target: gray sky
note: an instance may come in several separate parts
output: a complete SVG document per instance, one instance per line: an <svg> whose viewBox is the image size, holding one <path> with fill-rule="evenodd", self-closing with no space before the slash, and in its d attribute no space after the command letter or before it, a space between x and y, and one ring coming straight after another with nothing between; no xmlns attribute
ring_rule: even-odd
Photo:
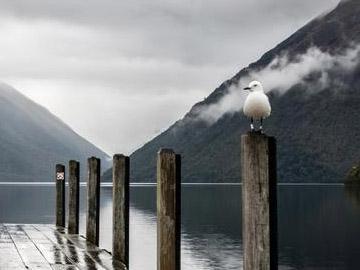
<svg viewBox="0 0 360 270"><path fill-rule="evenodd" d="M229 78L316 16L334 7L338 0L176 0L86 0L64 0L60 1L46 0L0 0L0 80L13 86L60 117L77 132L110 154L117 152L129 154L165 129L190 109L192 105L212 92L220 83Z"/></svg>

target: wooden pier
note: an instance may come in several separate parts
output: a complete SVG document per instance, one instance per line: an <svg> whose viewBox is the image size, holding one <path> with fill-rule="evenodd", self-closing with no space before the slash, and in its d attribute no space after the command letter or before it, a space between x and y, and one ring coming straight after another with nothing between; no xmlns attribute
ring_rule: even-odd
<svg viewBox="0 0 360 270"><path fill-rule="evenodd" d="M123 270L127 268L119 261L113 259L110 253L85 240L86 239L76 234L67 234L64 228L53 225L25 224L18 225L16 224L0 224L0 269L7 269L18 270L23 269L56 270L94 269Z"/></svg>
<svg viewBox="0 0 360 270"><path fill-rule="evenodd" d="M112 253L98 247L99 242L100 188L101 161L95 157L88 158L86 227L86 239L78 234L79 228L79 163L73 160L69 162L69 182L68 207L66 207L65 166L58 163L55 168L56 196L55 225L46 225L28 224L24 225L8 224L0 224L0 270L5 269L106 269L127 270L129 265L129 178L130 158L123 155L115 155L113 159L113 236ZM276 144L275 139L260 133L252 133L242 136L241 143L243 222L244 270L272 270L277 269L277 224L276 181ZM181 157L170 149L161 149L158 153L157 170L157 270L181 270L181 235ZM68 228L65 228L66 213L68 213Z"/></svg>

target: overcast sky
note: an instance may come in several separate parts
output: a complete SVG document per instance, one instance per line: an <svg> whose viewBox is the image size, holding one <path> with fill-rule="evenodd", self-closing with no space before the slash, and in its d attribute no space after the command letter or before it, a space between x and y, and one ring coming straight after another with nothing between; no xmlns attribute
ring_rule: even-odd
<svg viewBox="0 0 360 270"><path fill-rule="evenodd" d="M190 109L193 104L210 94L217 86L281 41L314 17L334 7L338 0L176 0L63 0L59 1L47 0L0 0L0 80L13 86L61 118L77 132L110 154L117 152L129 154L165 129Z"/></svg>

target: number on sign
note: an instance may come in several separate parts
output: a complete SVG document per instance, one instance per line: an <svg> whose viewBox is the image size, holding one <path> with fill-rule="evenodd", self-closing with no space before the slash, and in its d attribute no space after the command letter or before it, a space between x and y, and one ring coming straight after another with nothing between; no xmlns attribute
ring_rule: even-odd
<svg viewBox="0 0 360 270"><path fill-rule="evenodd" d="M57 180L64 180L65 176L64 177L64 172L57 172L56 177Z"/></svg>

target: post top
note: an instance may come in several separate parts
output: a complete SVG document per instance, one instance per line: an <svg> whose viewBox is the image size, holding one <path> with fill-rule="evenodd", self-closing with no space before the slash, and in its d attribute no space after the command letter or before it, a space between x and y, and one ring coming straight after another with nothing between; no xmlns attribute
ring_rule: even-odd
<svg viewBox="0 0 360 270"><path fill-rule="evenodd" d="M69 163L79 163L79 161L75 160L70 160Z"/></svg>
<svg viewBox="0 0 360 270"><path fill-rule="evenodd" d="M173 150L169 148L160 148L158 152L158 154L175 154L174 150Z"/></svg>
<svg viewBox="0 0 360 270"><path fill-rule="evenodd" d="M123 154L114 154L113 157L113 159L122 159L127 158L129 157Z"/></svg>
<svg viewBox="0 0 360 270"><path fill-rule="evenodd" d="M65 166L62 164L56 164L56 169L59 170L65 169Z"/></svg>
<svg viewBox="0 0 360 270"><path fill-rule="evenodd" d="M100 161L100 159L94 156L93 156L89 158L88 157L88 161L90 161L95 160Z"/></svg>

